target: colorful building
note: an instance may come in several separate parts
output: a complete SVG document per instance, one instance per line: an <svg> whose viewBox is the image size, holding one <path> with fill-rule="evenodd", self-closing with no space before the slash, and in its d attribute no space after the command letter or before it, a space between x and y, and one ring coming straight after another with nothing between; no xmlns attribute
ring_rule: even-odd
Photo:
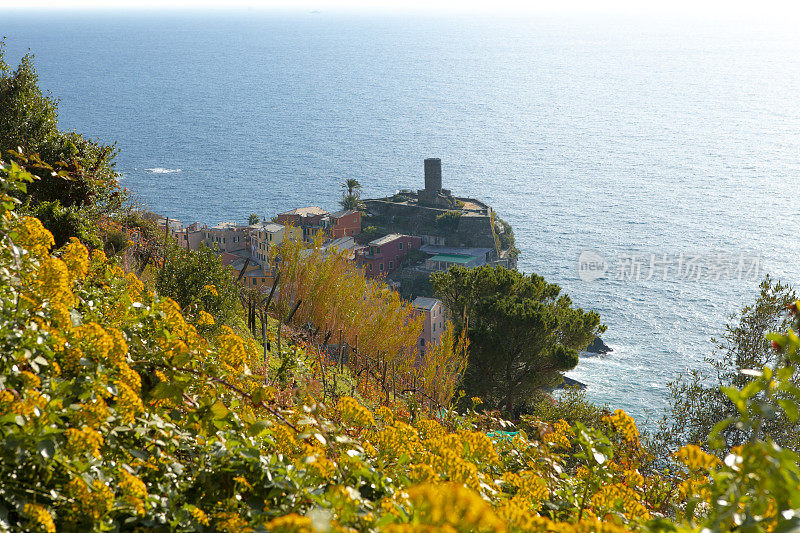
<svg viewBox="0 0 800 533"><path fill-rule="evenodd" d="M430 347L438 344L445 329L446 325L446 311L442 302L438 299L426 297L418 297L413 300L412 304L417 315L423 315L424 319L423 324L423 328L418 341L418 353L421 358Z"/></svg>
<svg viewBox="0 0 800 533"><path fill-rule="evenodd" d="M228 222L223 222L211 227L206 227L202 228L202 242L212 249L216 247L219 252L234 252L246 249L247 226L240 226L234 223Z"/></svg>
<svg viewBox="0 0 800 533"><path fill-rule="evenodd" d="M360 249L356 252L356 263L364 267L367 277L378 277L387 275L401 266L402 259L410 250L419 248L421 244L421 237L398 234L390 234L370 242L368 246Z"/></svg>
<svg viewBox="0 0 800 533"><path fill-rule="evenodd" d="M244 252L234 253L222 252L220 256L221 263L230 268L234 277L237 278L241 275L240 282L247 288L253 288L261 290L267 290L271 289L274 279L276 273L274 268L262 268L257 262L247 259L252 259Z"/></svg>
<svg viewBox="0 0 800 533"><path fill-rule="evenodd" d="M280 224L290 224L302 229L303 240L309 241L313 240L317 230L321 229L321 221L323 217L330 214L320 207L313 206L311 207L299 208L283 213L278 214L277 221Z"/></svg>
<svg viewBox="0 0 800 533"><path fill-rule="evenodd" d="M287 238L301 239L303 235L301 228L294 226L268 222L255 224L248 227L248 233L249 237L248 248L251 258L263 265L267 262L270 252L271 247L279 245Z"/></svg>
<svg viewBox="0 0 800 533"><path fill-rule="evenodd" d="M353 237L361 233L361 212L354 210L342 210L323 216L320 220L320 228L330 239L336 239L349 236Z"/></svg>

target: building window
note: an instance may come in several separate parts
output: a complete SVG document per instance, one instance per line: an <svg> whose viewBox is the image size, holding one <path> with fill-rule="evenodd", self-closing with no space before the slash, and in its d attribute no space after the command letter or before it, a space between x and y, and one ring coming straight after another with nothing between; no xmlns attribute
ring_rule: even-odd
<svg viewBox="0 0 800 533"><path fill-rule="evenodd" d="M368 271L370 271L371 273L372 269L372 264L369 264L368 267Z"/></svg>
<svg viewBox="0 0 800 533"><path fill-rule="evenodd" d="M403 243L401 242L399 242L399 250L402 250L403 248Z"/></svg>
<svg viewBox="0 0 800 533"><path fill-rule="evenodd" d="M424 338L420 338L420 346L424 346L425 345L425 341Z"/></svg>
<svg viewBox="0 0 800 533"><path fill-rule="evenodd" d="M384 271L384 263L380 263L379 266L380 271Z"/></svg>
<svg viewBox="0 0 800 533"><path fill-rule="evenodd" d="M433 329L432 329L434 333L436 330L436 323L433 323Z"/></svg>
<svg viewBox="0 0 800 533"><path fill-rule="evenodd" d="M389 264L389 268L390 270L393 269L393 261L390 261Z"/></svg>
<svg viewBox="0 0 800 533"><path fill-rule="evenodd" d="M226 238L223 237L222 241L224 245L226 242Z"/></svg>

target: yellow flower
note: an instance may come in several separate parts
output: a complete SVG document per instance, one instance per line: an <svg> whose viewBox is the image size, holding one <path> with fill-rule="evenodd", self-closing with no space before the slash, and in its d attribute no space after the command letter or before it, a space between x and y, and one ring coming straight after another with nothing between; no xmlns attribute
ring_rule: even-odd
<svg viewBox="0 0 800 533"><path fill-rule="evenodd" d="M209 525L209 521L208 517L205 512L201 509L195 506L190 506L189 511L195 521L200 524L207 526Z"/></svg>
<svg viewBox="0 0 800 533"><path fill-rule="evenodd" d="M709 470L719 465L720 461L717 457L703 451L699 446L693 445L687 445L679 449L675 454L678 459L691 469L696 470L702 469Z"/></svg>
<svg viewBox="0 0 800 533"><path fill-rule="evenodd" d="M220 356L223 362L230 366L234 371L242 371L247 359L247 351L246 346L242 338L235 334L229 327L225 326L224 329L226 332L218 336Z"/></svg>
<svg viewBox="0 0 800 533"><path fill-rule="evenodd" d="M45 257L38 271L34 284L38 291L42 302L47 302L52 311L53 321L61 328L68 328L71 324L69 310L74 304L74 296L70 287L71 283L68 269L65 263L59 259L51 257Z"/></svg>
<svg viewBox="0 0 800 533"><path fill-rule="evenodd" d="M235 513L231 512L221 512L214 515L215 521L215 527L217 531L228 533L249 533L253 531L253 529L249 527L247 521Z"/></svg>
<svg viewBox="0 0 800 533"><path fill-rule="evenodd" d="M453 483L444 483L440 484L426 484L413 487L407 491L412 507L411 511L416 516L419 523L440 528L454 528L461 531L506 531L506 525L495 513L490 504L475 492L461 485Z"/></svg>
<svg viewBox="0 0 800 533"><path fill-rule="evenodd" d="M205 290L209 293L215 296L218 296L218 292L216 287L214 286L216 285L204 285L204 290Z"/></svg>
<svg viewBox="0 0 800 533"><path fill-rule="evenodd" d="M99 428L111 415L105 402L102 398L97 398L86 404L82 404L76 415L77 421L94 428Z"/></svg>
<svg viewBox="0 0 800 533"><path fill-rule="evenodd" d="M312 525L312 520L308 517L301 516L295 513L292 513L287 515L273 519L265 524L265 529L271 532L278 533L313 533L315 530Z"/></svg>
<svg viewBox="0 0 800 533"><path fill-rule="evenodd" d="M19 376L23 383L25 389L36 389L41 385L41 381L39 377L32 373L27 371L21 371Z"/></svg>
<svg viewBox="0 0 800 533"><path fill-rule="evenodd" d="M74 331L74 337L80 344L84 354L98 362L104 362L109 359L109 355L115 347L115 340L113 336L108 334L98 323L90 322L77 327Z"/></svg>
<svg viewBox="0 0 800 533"><path fill-rule="evenodd" d="M119 486L124 496L124 501L134 508L139 516L145 516L145 511L144 500L148 497L148 493L145 484L137 477L131 474L121 467L119 473Z"/></svg>
<svg viewBox="0 0 800 533"><path fill-rule="evenodd" d="M248 490L252 490L252 486L248 481L247 479L241 476L237 476L232 479L236 482L236 483L248 489Z"/></svg>
<svg viewBox="0 0 800 533"><path fill-rule="evenodd" d="M85 426L80 429L70 428L65 431L65 435L67 439L67 450L72 454L80 455L87 453L97 458L102 457L99 450L103 443L103 439L102 435L91 427Z"/></svg>
<svg viewBox="0 0 800 533"><path fill-rule="evenodd" d="M201 310L198 314L198 318L197 319L196 324L202 326L210 326L216 324L212 315L206 312Z"/></svg>
<svg viewBox="0 0 800 533"><path fill-rule="evenodd" d="M23 508L23 516L28 519L29 523L28 524L32 531L51 533L55 533L56 529L53 519L49 512L43 507L41 505L26 503Z"/></svg>
<svg viewBox="0 0 800 533"><path fill-rule="evenodd" d="M375 411L375 416L382 420L384 423L390 424L394 422L395 418L394 414L391 409L385 406L379 406Z"/></svg>
<svg viewBox="0 0 800 533"><path fill-rule="evenodd" d="M604 420L612 424L616 430L620 432L628 442L639 444L639 433L634 420L621 409L617 409L612 416L608 416L604 417Z"/></svg>
<svg viewBox="0 0 800 533"><path fill-rule="evenodd" d="M572 447L568 436L571 431L569 424L562 419L552 425L552 431L544 434L542 440L555 448L559 448L568 449Z"/></svg>
<svg viewBox="0 0 800 533"><path fill-rule="evenodd" d="M67 245L63 249L61 258L67 266L70 276L71 281L84 279L87 274L89 267L89 256L88 251L84 245L76 238L72 237Z"/></svg>
<svg viewBox="0 0 800 533"><path fill-rule="evenodd" d="M114 384L117 388L117 395L115 408L123 423L129 424L134 422L136 415L143 412L144 408L140 397L130 386L117 379Z"/></svg>
<svg viewBox="0 0 800 533"><path fill-rule="evenodd" d="M14 394L9 391L4 389L5 390L0 391L0 414L4 414L11 410L15 400Z"/></svg>
<svg viewBox="0 0 800 533"><path fill-rule="evenodd" d="M34 217L24 217L20 222L17 228L16 244L26 249L35 257L42 257L48 253L50 249L55 243L53 236L42 224L40 220Z"/></svg>
<svg viewBox="0 0 800 533"><path fill-rule="evenodd" d="M360 404L356 399L348 396L343 396L338 402L336 408L341 417L343 422L356 426L371 426L375 424L373 416L371 412Z"/></svg>
<svg viewBox="0 0 800 533"><path fill-rule="evenodd" d="M110 488L99 480L92 481L92 490L90 491L86 483L83 479L75 477L65 486L65 494L73 499L72 513L82 518L90 518L94 521L98 520L112 509L114 501L114 495Z"/></svg>
<svg viewBox="0 0 800 533"><path fill-rule="evenodd" d="M638 494L631 488L621 483L604 485L596 494L592 496L592 505L595 507L594 512L599 515L601 511L617 509L624 512L629 519L649 519L650 516L648 511L640 501Z"/></svg>

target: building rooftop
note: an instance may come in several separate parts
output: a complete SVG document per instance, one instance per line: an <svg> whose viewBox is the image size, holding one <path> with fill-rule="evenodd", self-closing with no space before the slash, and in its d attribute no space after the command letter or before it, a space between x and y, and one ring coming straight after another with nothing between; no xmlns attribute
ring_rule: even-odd
<svg viewBox="0 0 800 533"><path fill-rule="evenodd" d="M431 261L435 261L451 263L458 264L467 264L473 261L475 257L470 255L442 254L438 254L428 259Z"/></svg>
<svg viewBox="0 0 800 533"><path fill-rule="evenodd" d="M221 222L209 228L209 229L214 230L227 230L243 228L242 226L238 226L236 223L230 222Z"/></svg>
<svg viewBox="0 0 800 533"><path fill-rule="evenodd" d="M492 252L492 249L488 248L456 247L450 247L426 244L421 246L420 250L427 253L435 255L437 254L460 255L467 255L475 257L486 257L486 254Z"/></svg>
<svg viewBox="0 0 800 533"><path fill-rule="evenodd" d="M356 212L355 210L351 210L343 209L329 215L332 218L338 218L352 214Z"/></svg>
<svg viewBox="0 0 800 533"><path fill-rule="evenodd" d="M252 229L259 231L264 231L272 233L282 230L284 227L283 225L271 222L262 222L257 224L252 225L248 226Z"/></svg>
<svg viewBox="0 0 800 533"><path fill-rule="evenodd" d="M413 306L418 309L430 310L437 304L441 303L439 299L434 298L426 297L419 296L414 299L412 303Z"/></svg>
<svg viewBox="0 0 800 533"><path fill-rule="evenodd" d="M335 248L341 251L350 250L354 250L357 246L353 237L351 236L344 237L338 238L327 243L323 247L324 249Z"/></svg>
<svg viewBox="0 0 800 533"><path fill-rule="evenodd" d="M394 233L395 234L390 234L379 238L374 240L369 243L372 246L379 246L387 244L397 239L402 237L406 237L406 235Z"/></svg>
<svg viewBox="0 0 800 533"><path fill-rule="evenodd" d="M288 211L284 213L280 213L280 215L298 215L302 217L306 217L318 215L324 215L329 213L322 208L315 206L310 207L298 208Z"/></svg>

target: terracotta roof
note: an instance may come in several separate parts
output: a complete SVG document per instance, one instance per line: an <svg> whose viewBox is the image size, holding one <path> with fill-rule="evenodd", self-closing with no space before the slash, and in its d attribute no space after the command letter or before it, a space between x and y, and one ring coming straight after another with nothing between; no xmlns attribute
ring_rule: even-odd
<svg viewBox="0 0 800 533"><path fill-rule="evenodd" d="M380 246L386 244L403 237L410 237L402 234L398 234L394 233L396 234L391 234L381 237L370 242L369 244L373 246Z"/></svg>
<svg viewBox="0 0 800 533"><path fill-rule="evenodd" d="M283 215L298 215L302 217L328 214L328 212L321 208L314 206L309 207L298 208L280 214Z"/></svg>
<svg viewBox="0 0 800 533"><path fill-rule="evenodd" d="M358 212L354 210L349 210L343 209L329 215L333 218L338 218L352 214Z"/></svg>

